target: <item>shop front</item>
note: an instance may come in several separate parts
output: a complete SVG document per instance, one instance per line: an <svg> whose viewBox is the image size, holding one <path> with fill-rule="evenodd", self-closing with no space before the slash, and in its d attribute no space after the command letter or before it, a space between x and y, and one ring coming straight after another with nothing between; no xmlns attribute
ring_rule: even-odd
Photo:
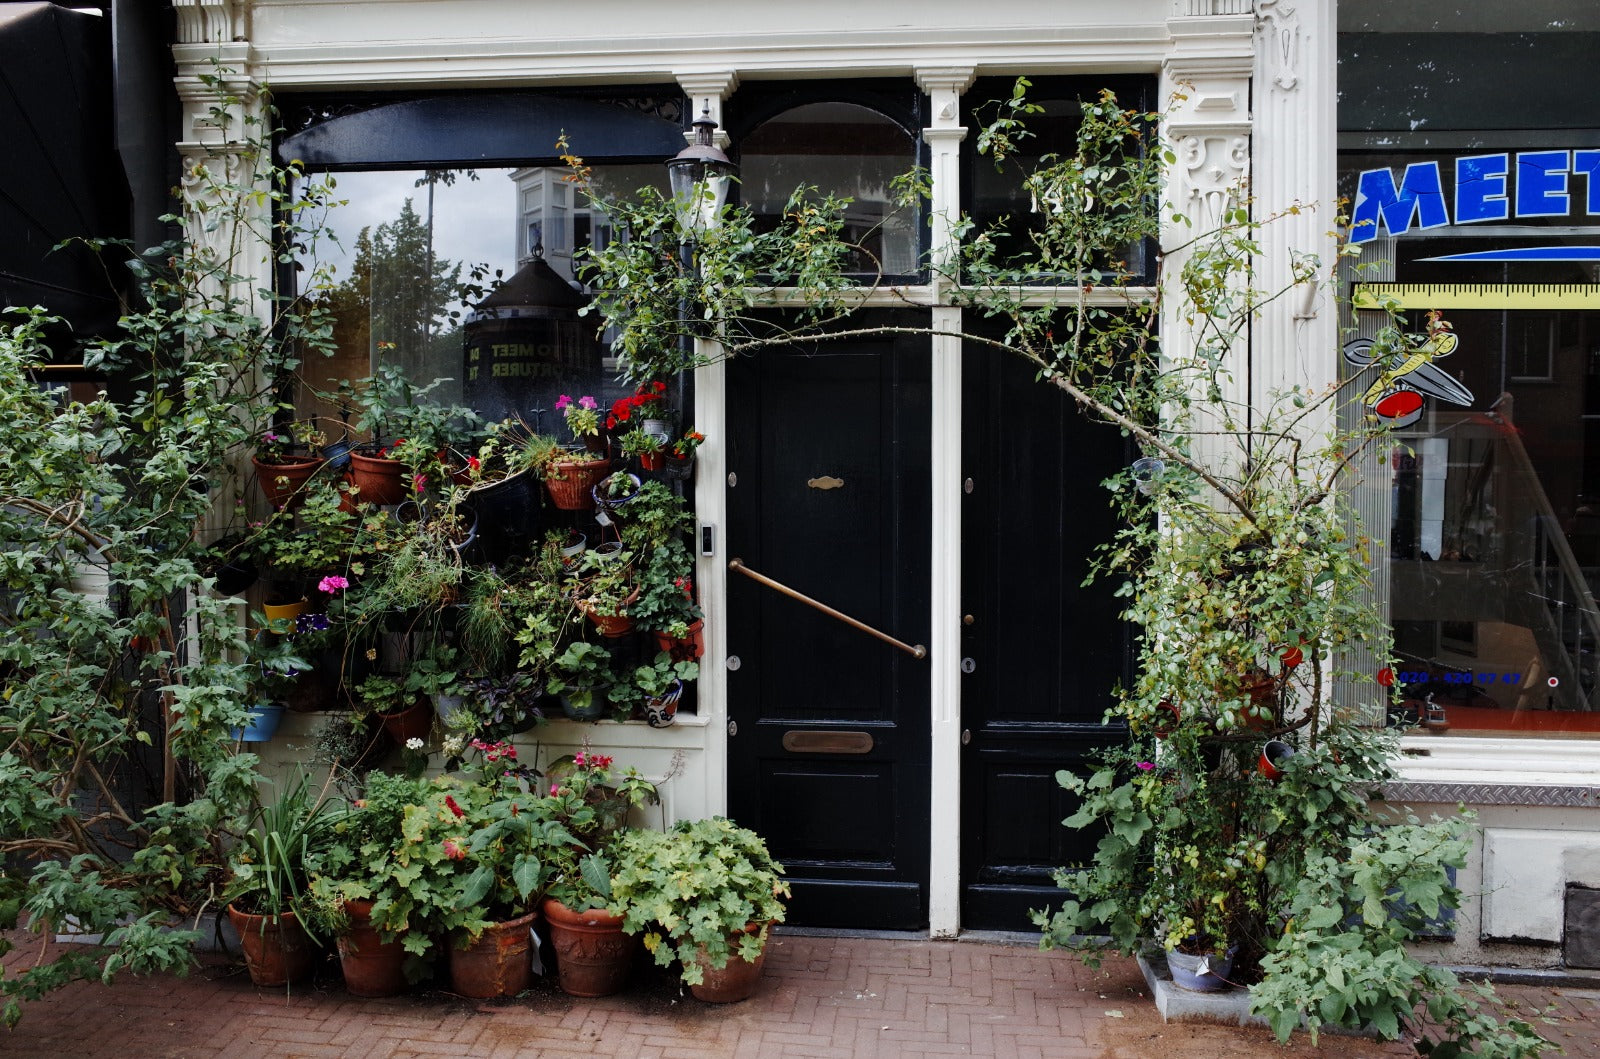
<svg viewBox="0 0 1600 1059"><path fill-rule="evenodd" d="M1418 328L1436 319L1428 346L1361 394L1364 413L1393 426L1362 501L1394 634L1402 701L1390 719L1413 727L1404 776L1393 797L1478 809L1485 831L1462 888L1475 895L1456 922L1451 952L1461 960L1583 968L1600 966L1590 929L1600 878L1596 775L1600 765L1600 612L1595 602L1600 564L1600 285L1600 181L1600 110L1585 79L1565 76L1599 29L1583 5L1563 5L1462 25L1375 16L1358 4L1341 6L1340 187L1351 203L1351 241L1362 248L1363 271L1346 274L1353 304L1343 358L1352 373L1368 364L1377 304L1399 304Z"/></svg>
<svg viewBox="0 0 1600 1059"><path fill-rule="evenodd" d="M355 275L339 353L314 386L325 394L388 363L422 379L447 377L440 394L557 431L560 398L592 397L602 409L627 396L604 340L585 345L552 321L584 299L579 251L627 236L567 178L575 154L607 193L663 184L687 120L704 112L741 175L732 196L762 217L779 213L797 184L850 197L847 225L885 275L862 320L905 330L728 360L700 338L709 363L665 382L679 423L704 434L691 477L672 486L693 503L694 591L706 618L701 674L672 727L555 721L524 737L552 757L588 741L661 781L667 820L724 813L764 834L794 882L793 923L953 935L963 929L1026 929L1028 912L1058 898L1051 870L1090 855L1084 837L1059 826L1072 810L1053 776L1123 735L1101 721L1132 654L1110 584L1083 585L1092 550L1114 532L1099 484L1131 457L1118 431L1087 422L1029 369L955 337L985 324L952 304L924 261L940 253L958 210L985 221L1037 209L975 153L982 108L1026 73L1043 108L1039 152L1070 148L1076 102L1112 86L1124 103L1155 110L1183 84L1166 132L1182 149L1171 192L1186 208L1218 208L1253 167L1265 202L1319 199L1332 179L1331 123L1304 113L1331 114L1331 8L1295 13L1233 0L1010 5L1003 23L951 5L814 8L809 28L777 30L750 9L714 4L687 35L672 13L630 3L622 39L571 11L553 15L514 4L202 2L180 5L212 17L180 21L180 89L193 115L212 102L200 73L214 57L271 86L287 125L278 156L337 177L342 205L328 220L351 250L341 275ZM1291 318L1287 303L1267 316L1287 336L1279 375L1305 354L1331 376L1331 312ZM403 296L498 272L501 293L471 304L445 297L420 327L404 327ZM888 181L917 165L931 174L932 200L911 214L895 206ZM550 524L604 538L605 522L545 511ZM1317 244L1327 227L1309 219L1272 238ZM1137 247L1128 265L1148 284L1156 257ZM179 146L188 159L217 149L199 135ZM338 411L303 394L306 414Z"/></svg>

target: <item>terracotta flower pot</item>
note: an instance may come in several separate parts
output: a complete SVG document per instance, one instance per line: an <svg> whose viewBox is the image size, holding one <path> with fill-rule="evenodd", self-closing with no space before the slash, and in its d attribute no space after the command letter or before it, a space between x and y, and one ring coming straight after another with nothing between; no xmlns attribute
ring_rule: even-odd
<svg viewBox="0 0 1600 1059"><path fill-rule="evenodd" d="M597 459L576 455L573 459L555 461L552 466L552 473L545 481L545 486L555 507L562 510L584 510L592 505L591 491L604 475L610 461L603 458Z"/></svg>
<svg viewBox="0 0 1600 1059"><path fill-rule="evenodd" d="M392 713L382 713L378 715L385 729L396 743L404 745L408 739L417 738L426 739L431 730L433 717L431 703L425 699L420 699L410 706Z"/></svg>
<svg viewBox="0 0 1600 1059"><path fill-rule="evenodd" d="M476 940L463 949L451 944L449 948L449 967L453 991L464 996L481 999L502 996L513 996L527 989L532 979L531 962L532 946L530 932L538 916L536 911L519 918L490 925Z"/></svg>
<svg viewBox="0 0 1600 1059"><path fill-rule="evenodd" d="M404 972L405 952L402 941L383 942L377 930L371 923L372 900L351 900L343 903L350 922L347 932L338 939L338 949L347 990L352 995L364 997L380 997L396 995L405 991L409 986Z"/></svg>
<svg viewBox="0 0 1600 1059"><path fill-rule="evenodd" d="M704 654L704 620L697 620L688 626L688 635L680 639L659 631L654 634L658 650L667 652L674 662L696 661Z"/></svg>
<svg viewBox="0 0 1600 1059"><path fill-rule="evenodd" d="M295 507L303 502L302 490L307 481L322 467L325 461L319 457L290 457L275 461L265 461L258 457L252 457L252 463L257 475L258 484L266 500L275 508Z"/></svg>
<svg viewBox="0 0 1600 1059"><path fill-rule="evenodd" d="M351 452L349 478L352 484L359 487L358 501L383 505L394 505L408 499L404 478L404 467L400 462L383 457L375 457L356 452Z"/></svg>
<svg viewBox="0 0 1600 1059"><path fill-rule="evenodd" d="M713 968L702 953L698 959L703 971L703 983L689 986L692 994L701 1001L712 1003L727 1003L741 1001L751 996L758 984L766 953L765 945L754 961L747 961L738 955L737 942L738 934L729 940L734 946L734 951L724 968ZM742 934L757 934L763 929L764 924L752 923L743 928Z"/></svg>
<svg viewBox="0 0 1600 1059"><path fill-rule="evenodd" d="M562 990L570 995L584 997L608 996L618 992L626 985L642 940L622 932L623 917L608 915L602 908L575 912L554 898L544 903L544 912L557 958L558 979Z"/></svg>
<svg viewBox="0 0 1600 1059"><path fill-rule="evenodd" d="M307 979L313 974L323 952L306 932L292 911L273 917L244 913L231 904L227 910L231 922L239 936L247 968L253 983L265 987L282 986Z"/></svg>

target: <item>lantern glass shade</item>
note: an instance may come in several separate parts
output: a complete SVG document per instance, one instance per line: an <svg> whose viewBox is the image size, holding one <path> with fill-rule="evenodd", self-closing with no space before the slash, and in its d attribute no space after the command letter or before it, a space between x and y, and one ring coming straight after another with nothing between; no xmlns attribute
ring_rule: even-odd
<svg viewBox="0 0 1600 1059"><path fill-rule="evenodd" d="M714 224L726 201L735 166L713 142L712 134L717 124L704 112L694 123L696 139L666 163L678 222L684 232L699 231Z"/></svg>

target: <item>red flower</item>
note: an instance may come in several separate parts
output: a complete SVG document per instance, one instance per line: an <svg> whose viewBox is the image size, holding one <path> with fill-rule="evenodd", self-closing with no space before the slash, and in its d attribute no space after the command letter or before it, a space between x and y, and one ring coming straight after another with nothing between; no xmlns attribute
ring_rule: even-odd
<svg viewBox="0 0 1600 1059"><path fill-rule="evenodd" d="M445 800L446 805L457 818L461 818L465 816L464 812L455 801L452 796L447 795Z"/></svg>
<svg viewBox="0 0 1600 1059"><path fill-rule="evenodd" d="M594 754L589 757L589 766L596 769L603 769L608 768L614 759L610 756Z"/></svg>

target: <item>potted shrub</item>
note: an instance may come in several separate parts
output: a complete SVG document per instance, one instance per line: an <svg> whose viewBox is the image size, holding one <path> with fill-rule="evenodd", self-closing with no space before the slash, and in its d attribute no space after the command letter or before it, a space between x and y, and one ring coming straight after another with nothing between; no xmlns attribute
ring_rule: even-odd
<svg viewBox="0 0 1600 1059"><path fill-rule="evenodd" d="M574 641L552 662L546 688L548 693L559 696L563 710L568 718L574 720L594 720L603 716L609 701L609 690L613 681L610 652L600 645L584 641Z"/></svg>
<svg viewBox="0 0 1600 1059"><path fill-rule="evenodd" d="M634 668L627 679L613 686L609 697L615 706L628 708L637 716L641 716L652 727L662 728L670 726L675 718L684 683L699 678L699 664L691 660L676 661L669 652L659 652L651 662Z"/></svg>
<svg viewBox="0 0 1600 1059"><path fill-rule="evenodd" d="M281 510L298 506L301 492L307 482L326 463L318 450L326 440L313 421L299 421L286 426L269 428L259 436L252 462L260 489L270 505Z"/></svg>
<svg viewBox="0 0 1600 1059"><path fill-rule="evenodd" d="M384 930L384 912L410 884L395 858L395 851L405 842L404 822L410 808L424 802L431 784L420 779L371 773L365 785L364 797L337 821L318 875L310 883L323 916L326 932L335 935L347 989L355 996L376 997L398 994L421 975L421 961L407 959L406 930Z"/></svg>
<svg viewBox="0 0 1600 1059"><path fill-rule="evenodd" d="M641 590L636 580L632 552L611 550L607 552L596 550L584 553L573 576L575 605L594 625L602 637L616 638L627 635L634 628L634 620L630 614L630 608L639 598Z"/></svg>
<svg viewBox="0 0 1600 1059"><path fill-rule="evenodd" d="M356 687L355 695L361 711L376 715L392 738L402 744L412 739L427 737L432 721L431 705L422 690L433 679L431 674L420 674L414 677L409 673L403 676L371 674Z"/></svg>
<svg viewBox="0 0 1600 1059"><path fill-rule="evenodd" d="M624 931L623 915L606 910L612 898L610 848L626 830L624 823L630 810L659 801L656 789L632 769L614 776L611 757L584 749L549 766L552 812L583 844L554 849L549 860L550 882L543 910L556 954L559 980L562 990L576 996L607 996L620 990L626 982L639 948L639 938Z"/></svg>
<svg viewBox="0 0 1600 1059"><path fill-rule="evenodd" d="M665 469L669 478L686 481L691 477L694 454L697 449L705 440L705 436L691 427L672 443L665 457Z"/></svg>
<svg viewBox="0 0 1600 1059"><path fill-rule="evenodd" d="M659 966L668 966L675 957L682 962L682 978L697 998L711 1002L728 1002L748 998L757 984L770 926L784 920L783 898L790 896L781 865L773 861L762 838L722 817L680 822L665 832L641 830L627 832L616 842L610 911L623 916L628 933L642 933Z"/></svg>
<svg viewBox="0 0 1600 1059"><path fill-rule="evenodd" d="M257 986L289 985L312 975L322 954L317 938L307 931L300 914L311 875L328 849L337 815L303 772L281 787L276 798L266 804L256 798L228 860L229 878L224 894L228 915L240 937L247 968Z"/></svg>
<svg viewBox="0 0 1600 1059"><path fill-rule="evenodd" d="M374 905L375 922L388 931L410 930L405 943L411 952L426 953L434 936L448 936L452 988L463 995L475 997L514 995L527 987L531 977L530 933L547 878L547 864L552 851L578 841L551 812L548 798L531 793L518 775L495 760L485 764L486 783L470 784L447 778L436 779L423 803L408 811L404 842L395 857L410 884L387 905Z"/></svg>
<svg viewBox="0 0 1600 1059"><path fill-rule="evenodd" d="M662 437L656 434L648 433L641 427L635 427L622 435L618 440L623 456L637 460L641 471L654 472L662 470L664 465L666 444Z"/></svg>

